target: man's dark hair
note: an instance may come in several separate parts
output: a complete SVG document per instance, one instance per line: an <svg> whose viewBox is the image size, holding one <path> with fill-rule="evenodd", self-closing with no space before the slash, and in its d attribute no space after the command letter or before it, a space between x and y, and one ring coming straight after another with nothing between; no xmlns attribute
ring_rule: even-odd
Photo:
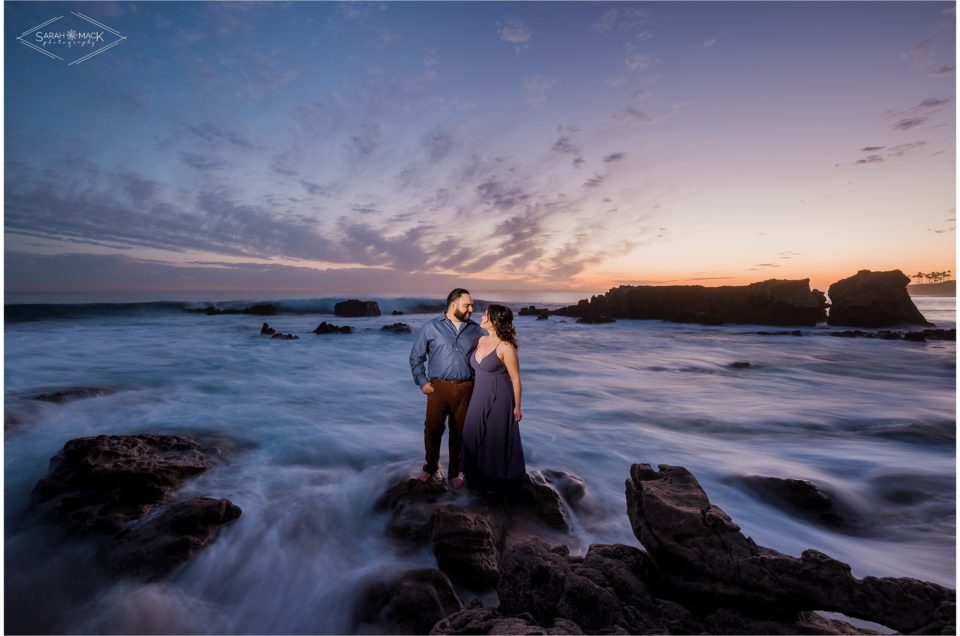
<svg viewBox="0 0 960 636"><path fill-rule="evenodd" d="M462 288L455 288L448 294L447 299L447 306L459 299L462 295L471 293L467 290Z"/></svg>

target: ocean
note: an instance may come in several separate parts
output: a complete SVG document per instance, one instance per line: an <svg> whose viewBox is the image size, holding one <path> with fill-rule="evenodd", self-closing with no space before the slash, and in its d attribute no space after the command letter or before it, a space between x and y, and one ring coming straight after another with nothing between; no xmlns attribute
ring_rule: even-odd
<svg viewBox="0 0 960 636"><path fill-rule="evenodd" d="M383 332L383 326L402 321L415 329L442 309L442 299L413 296L359 297L380 302L379 318L338 318L331 315L337 298L170 296L8 296L5 307L5 616L7 633L349 633L353 596L366 583L410 568L437 567L429 547L401 550L385 533L387 518L373 504L395 477L421 469L424 397L413 383L407 360L414 335ZM522 433L528 469L561 469L583 478L587 494L569 535L543 530L543 537L583 554L591 543L637 544L626 514L624 486L632 463L683 465L694 473L712 500L758 543L794 556L811 547L851 565L855 576L913 577L955 587L956 347L953 341L912 342L830 337L830 327L801 328L802 336L757 334L793 329L746 325L708 326L625 320L603 325L582 325L556 315L546 320L516 318L524 391ZM32 489L66 441L83 436L144 432L177 433L227 441L225 461L186 484L182 494L229 498L244 512L208 549L160 583L141 583L100 574L89 543L25 521L23 514ZM863 522L855 533L818 526L753 497L738 479L751 474L811 480ZM474 293L480 311L488 302L555 307L573 303L585 294ZM915 298L920 311L940 328L955 328L955 298ZM37 394L72 387L99 387L113 394L56 405L33 399ZM281 313L270 317L197 312L208 305L236 309L261 301L278 302ZM356 328L350 335L310 333L322 321ZM270 339L259 334L264 322L300 340Z"/></svg>

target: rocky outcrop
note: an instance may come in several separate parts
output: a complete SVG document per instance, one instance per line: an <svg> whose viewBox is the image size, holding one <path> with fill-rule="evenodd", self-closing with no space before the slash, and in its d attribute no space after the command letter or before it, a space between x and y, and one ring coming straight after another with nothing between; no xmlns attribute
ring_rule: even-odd
<svg viewBox="0 0 960 636"><path fill-rule="evenodd" d="M116 392L110 389L91 387L73 387L37 395L32 399L48 402L61 404L77 400L107 396Z"/></svg>
<svg viewBox="0 0 960 636"><path fill-rule="evenodd" d="M208 307L204 309L196 310L204 313L207 315L235 315L239 314L246 315L273 316L278 313L278 309L276 305L271 303L258 303L242 309L222 309L212 306Z"/></svg>
<svg viewBox="0 0 960 636"><path fill-rule="evenodd" d="M907 291L907 286L910 279L899 270L880 272L861 270L855 275L832 284L828 291L831 303L828 324L837 326L886 327L903 324L927 326L933 326L924 317L914 304Z"/></svg>
<svg viewBox="0 0 960 636"><path fill-rule="evenodd" d="M326 322L322 322L311 332L318 335L331 334L349 334L354 330L348 326L338 326Z"/></svg>
<svg viewBox="0 0 960 636"><path fill-rule="evenodd" d="M430 521L432 546L439 568L453 579L474 590L488 589L496 584L499 577L499 554L504 535L505 518L491 510L444 505L434 509Z"/></svg>
<svg viewBox="0 0 960 636"><path fill-rule="evenodd" d="M189 500L172 503L139 522L130 524L116 536L108 550L108 566L111 571L135 576L149 580L160 579L203 549L217 538L223 525L241 516L241 509L228 500L198 497Z"/></svg>
<svg viewBox="0 0 960 636"><path fill-rule="evenodd" d="M826 319L826 303L823 293L809 288L809 279L796 280L770 280L743 286L708 287L698 286L623 286L609 290L606 294L582 300L576 305L554 311L555 314L576 317L583 321L604 321L608 319L652 319L676 322L710 324L732 323L778 325L814 325Z"/></svg>
<svg viewBox="0 0 960 636"><path fill-rule="evenodd" d="M539 319L547 319L549 316L549 310L531 305L531 306L521 308L518 313L519 316L535 316Z"/></svg>
<svg viewBox="0 0 960 636"><path fill-rule="evenodd" d="M523 493L523 500L530 511L548 526L565 531L570 530L570 516L563 499L557 489L553 487L545 474L539 470L528 471L524 480Z"/></svg>
<svg viewBox="0 0 960 636"><path fill-rule="evenodd" d="M353 633L414 634L427 634L431 628L445 617L459 611L463 606L446 575L435 569L413 569L386 580L379 578L368 583L359 594L353 612Z"/></svg>
<svg viewBox="0 0 960 636"><path fill-rule="evenodd" d="M900 340L912 342L924 342L928 340L943 341L956 341L956 328L950 329L927 329L919 331L896 331L882 330L874 332L867 332L860 330L831 331L829 335L834 337L894 340Z"/></svg>
<svg viewBox="0 0 960 636"><path fill-rule="evenodd" d="M374 301L363 301L353 299L336 303L334 309L334 315L341 317L379 317L381 313L378 303Z"/></svg>
<svg viewBox="0 0 960 636"><path fill-rule="evenodd" d="M408 334L412 333L412 328L408 325L404 323L395 323L383 326L380 331L385 331L390 333L399 334Z"/></svg>
<svg viewBox="0 0 960 636"><path fill-rule="evenodd" d="M270 326L267 322L264 322L261 329L260 334L263 335L272 335L277 333L275 329Z"/></svg>
<svg viewBox="0 0 960 636"><path fill-rule="evenodd" d="M758 475L750 475L736 479L754 496L791 514L842 532L860 533L864 531L862 520L856 511L829 493L825 492L810 480L791 479Z"/></svg>
<svg viewBox="0 0 960 636"><path fill-rule="evenodd" d="M129 436L99 436L70 440L51 461L49 474L38 482L32 494L30 512L59 520L70 533L113 535L104 548L108 569L151 579L160 577L216 539L221 526L240 516L241 509L227 500L200 498L168 504L169 497L188 478L211 467L198 442L184 437L169 435L142 434Z"/></svg>
<svg viewBox="0 0 960 636"><path fill-rule="evenodd" d="M925 633L955 633L955 591L932 583L906 578L853 577L849 566L815 550L806 550L798 559L759 545L741 533L724 511L711 504L694 476L686 468L662 465L656 471L648 464L632 465L626 488L628 514L635 534L656 564L663 585L674 595L682 596L695 606L721 608L779 617L811 610L835 611L882 624L902 632Z"/></svg>
<svg viewBox="0 0 960 636"><path fill-rule="evenodd" d="M536 635L577 635L583 633L575 623L561 618L556 619L550 627L543 627L535 623L533 617L525 613L515 617L504 617L494 608L479 608L475 609L466 609L450 616L437 623L429 633L433 635L456 634L513 634Z"/></svg>
<svg viewBox="0 0 960 636"><path fill-rule="evenodd" d="M277 332L272 335L270 339L294 340L300 339L298 335L292 334L286 334Z"/></svg>

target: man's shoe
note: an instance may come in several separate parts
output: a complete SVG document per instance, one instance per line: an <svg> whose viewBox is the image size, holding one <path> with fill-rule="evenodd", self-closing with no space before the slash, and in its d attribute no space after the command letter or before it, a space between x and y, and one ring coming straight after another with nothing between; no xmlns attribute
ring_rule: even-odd
<svg viewBox="0 0 960 636"><path fill-rule="evenodd" d="M434 476L429 473L422 471L416 477L416 479L424 483L430 480Z"/></svg>
<svg viewBox="0 0 960 636"><path fill-rule="evenodd" d="M464 487L465 483L463 477L458 476L451 479L450 482L451 487L456 490L460 489Z"/></svg>

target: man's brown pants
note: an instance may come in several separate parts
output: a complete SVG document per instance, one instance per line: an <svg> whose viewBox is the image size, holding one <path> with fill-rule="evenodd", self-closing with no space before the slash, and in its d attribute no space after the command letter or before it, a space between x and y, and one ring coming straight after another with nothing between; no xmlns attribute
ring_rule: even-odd
<svg viewBox="0 0 960 636"><path fill-rule="evenodd" d="M463 440L463 427L473 387L473 381L450 381L431 379L434 392L427 395L427 403L424 430L425 460L423 470L432 475L438 471L441 442L448 418L450 431L448 440L449 458L448 479L460 475Z"/></svg>

